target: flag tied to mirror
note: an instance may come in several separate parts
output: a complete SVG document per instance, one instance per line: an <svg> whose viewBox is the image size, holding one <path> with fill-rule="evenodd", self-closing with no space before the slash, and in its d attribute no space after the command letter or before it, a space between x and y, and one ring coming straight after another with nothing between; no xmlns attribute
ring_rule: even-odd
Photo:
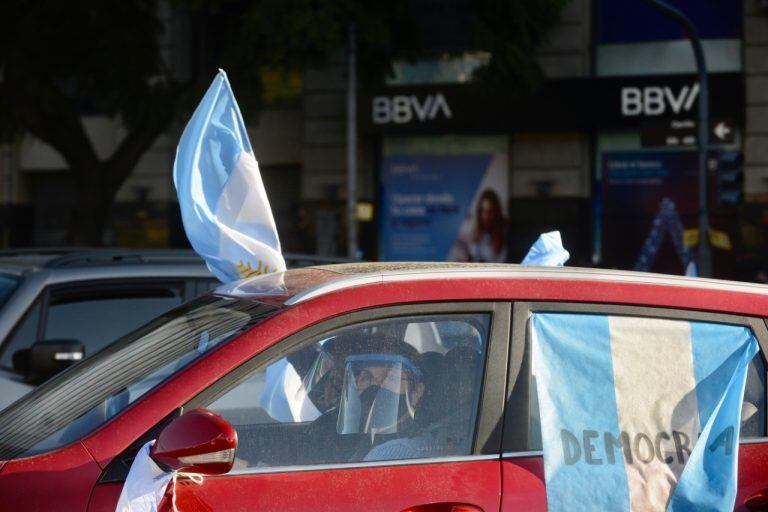
<svg viewBox="0 0 768 512"><path fill-rule="evenodd" d="M117 503L116 512L157 512L161 502L166 492L167 487L173 478L173 474L162 469L152 460L149 454L153 440L144 444L138 452L131 466Z"/></svg>
<svg viewBox="0 0 768 512"><path fill-rule="evenodd" d="M246 278L284 271L286 267L282 254L275 223L259 170L240 111L225 72L220 70L185 128L178 146L174 167L174 183L177 190L184 228L192 247L206 262L209 268L220 281L227 283Z"/></svg>

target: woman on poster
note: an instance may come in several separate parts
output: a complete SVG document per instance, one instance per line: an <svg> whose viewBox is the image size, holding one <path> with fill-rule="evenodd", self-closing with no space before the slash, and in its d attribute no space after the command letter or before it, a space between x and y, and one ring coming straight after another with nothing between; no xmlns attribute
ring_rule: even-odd
<svg viewBox="0 0 768 512"><path fill-rule="evenodd" d="M449 254L448 261L473 262L483 262L502 263L507 261L507 249L505 239L505 221L502 211L501 202L499 196L494 190L487 188L481 194L476 204L474 223L466 223L454 244Z"/></svg>

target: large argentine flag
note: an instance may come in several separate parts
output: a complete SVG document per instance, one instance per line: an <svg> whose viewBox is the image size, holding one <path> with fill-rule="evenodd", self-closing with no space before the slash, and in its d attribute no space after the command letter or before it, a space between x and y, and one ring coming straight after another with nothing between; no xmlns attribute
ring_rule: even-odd
<svg viewBox="0 0 768 512"><path fill-rule="evenodd" d="M253 276L286 270L275 224L256 160L236 101L224 70L219 72L185 128L178 146L174 168L174 181L177 191L186 234L196 252L202 256L218 279L226 283Z"/></svg>
<svg viewBox="0 0 768 512"><path fill-rule="evenodd" d="M741 326L674 320L580 314L536 313L531 321L533 363L540 413L549 511L583 510L604 511L722 511L734 509L740 415L747 366L759 348L751 330Z"/></svg>

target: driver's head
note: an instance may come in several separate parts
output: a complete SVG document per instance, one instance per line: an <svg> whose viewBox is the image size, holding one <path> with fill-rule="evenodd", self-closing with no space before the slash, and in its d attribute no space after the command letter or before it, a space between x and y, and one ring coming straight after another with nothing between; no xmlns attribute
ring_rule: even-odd
<svg viewBox="0 0 768 512"><path fill-rule="evenodd" d="M345 361L344 379L337 427L339 433L349 433L392 434L405 429L412 423L419 403L425 392L425 386L422 372L419 367L419 355L417 351L403 342L381 342L373 344L374 348L364 352L348 356Z"/></svg>

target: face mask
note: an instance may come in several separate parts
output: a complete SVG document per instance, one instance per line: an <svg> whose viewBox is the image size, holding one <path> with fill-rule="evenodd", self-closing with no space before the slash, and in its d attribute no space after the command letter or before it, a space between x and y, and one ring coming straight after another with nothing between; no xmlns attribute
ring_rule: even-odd
<svg viewBox="0 0 768 512"><path fill-rule="evenodd" d="M369 412L367 422L363 430L372 434L393 434L403 430L412 421L415 410L409 405L408 393L402 394L397 393L384 389L378 389Z"/></svg>
<svg viewBox="0 0 768 512"><path fill-rule="evenodd" d="M347 357L336 431L341 434L394 434L401 430L412 421L415 415L415 407L411 401L413 389L414 375L420 375L419 371L408 359L401 356L373 354Z"/></svg>
<svg viewBox="0 0 768 512"><path fill-rule="evenodd" d="M358 394L356 389L344 386L339 407L339 414L337 422L337 432L340 434L355 434L360 433L360 422L363 409L363 405L360 394Z"/></svg>
<svg viewBox="0 0 768 512"><path fill-rule="evenodd" d="M374 401L379 393L381 392L381 388L377 385L371 385L362 392L360 395L361 410L365 412L365 416L368 416L372 408Z"/></svg>

